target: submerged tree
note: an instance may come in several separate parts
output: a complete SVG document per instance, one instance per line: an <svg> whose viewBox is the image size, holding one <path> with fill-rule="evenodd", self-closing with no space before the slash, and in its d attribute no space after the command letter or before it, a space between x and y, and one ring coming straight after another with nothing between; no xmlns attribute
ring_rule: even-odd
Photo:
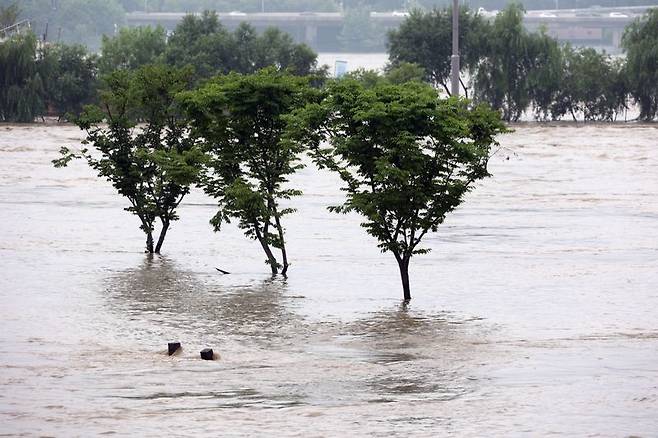
<svg viewBox="0 0 658 438"><path fill-rule="evenodd" d="M403 21L398 29L390 31L388 35L388 48L391 66L397 66L403 63L414 63L421 66L425 69L426 79L436 87L439 87L450 96L450 90L449 83L451 68L452 45L451 40L452 30L452 8L444 8L423 12L419 10L412 11L409 17ZM461 66L463 71L467 71L472 75L486 49L486 40L489 30L489 24L483 17L466 8L460 8L459 27ZM468 89L466 84L462 84L467 93Z"/></svg>
<svg viewBox="0 0 658 438"><path fill-rule="evenodd" d="M61 119L69 114L74 116L81 113L83 106L95 102L97 95L98 79L97 56L89 53L84 46L76 45L56 44L52 45L44 45L40 51L39 61L43 66L44 75L46 79L45 92L50 115L54 113Z"/></svg>
<svg viewBox="0 0 658 438"><path fill-rule="evenodd" d="M626 73L630 92L633 98L640 106L640 120L651 120L658 115L658 8L653 8L640 18L636 20L626 28L622 41L622 46L626 53L627 62Z"/></svg>
<svg viewBox="0 0 658 438"><path fill-rule="evenodd" d="M613 121L618 113L626 107L626 88L620 62L614 60L607 54L598 52L591 48L584 48L574 49L568 45L562 48L562 72L559 90L554 97L550 110L554 118L559 118L569 113L575 122L581 114L584 121L598 120L603 121Z"/></svg>
<svg viewBox="0 0 658 438"><path fill-rule="evenodd" d="M535 118L539 120L546 120L552 115L551 108L563 86L563 69L564 63L563 52L556 40L545 33L546 29L542 28L539 32L528 35L528 49L527 53L531 55L529 62L528 91Z"/></svg>
<svg viewBox="0 0 658 438"><path fill-rule="evenodd" d="M71 152L68 148L61 148L62 158L53 161L56 167L66 166L72 158L83 158L102 177L111 182L118 192L129 200L130 206L125 209L139 217L141 223L140 227L146 235L146 252L160 253L167 232L172 222L178 219L177 208L196 180L203 156L188 134L187 122L180 115L174 96L189 87L190 70L180 70L162 66L146 66L134 71L116 71L106 79L106 87L101 94L101 107L89 106L75 122L82 129L86 131L87 137L83 143L91 145L92 150L85 148L78 153ZM160 220L161 227L157 243L153 238L156 220Z"/></svg>
<svg viewBox="0 0 658 438"><path fill-rule="evenodd" d="M469 108L467 101L454 98L439 100L436 91L429 85L413 82L397 85L380 83L367 88L359 81L349 78L330 84L323 101L299 111L291 121L290 136L298 143L311 145L314 158L319 165L338 172L345 185L346 201L341 205L329 207L332 211L344 213L354 211L365 217L362 226L378 240L381 250L392 252L399 266L405 300L410 299L409 263L413 255L425 253L429 250L418 246L429 231L436 231L447 215L462 203L465 194L471 190L474 182L488 176L487 165L495 135L506 131L497 113L484 106ZM329 140L330 147L323 148L320 143Z"/></svg>
<svg viewBox="0 0 658 438"><path fill-rule="evenodd" d="M530 103L531 99L530 91L531 75L534 65L533 41L523 24L524 9L519 3L511 3L500 13L495 18L488 43L487 55L479 66L475 80L476 87L475 91L476 97L479 101L488 102L492 107L502 110L503 118L508 121L517 121Z"/></svg>
<svg viewBox="0 0 658 438"><path fill-rule="evenodd" d="M298 160L303 147L283 140L287 115L305 105L316 93L308 84L308 78L298 77L269 68L252 75L232 74L215 78L197 90L183 95L182 101L187 110L194 128L194 136L202 140L206 152L208 173L202 180L203 189L218 201L219 210L210 222L217 232L224 222L237 219L246 236L258 240L265 253L272 272L286 274L289 264L286 248L282 217L295 210L281 206L281 201L300 194L299 190L284 187L290 175L302 167ZM271 248L279 249L281 256L279 261Z"/></svg>
<svg viewBox="0 0 658 438"><path fill-rule="evenodd" d="M42 63L37 60L37 40L35 35L31 33L17 35L4 41L0 42L0 121L25 122L32 122L35 118L44 114L46 109L44 80L42 68Z"/></svg>

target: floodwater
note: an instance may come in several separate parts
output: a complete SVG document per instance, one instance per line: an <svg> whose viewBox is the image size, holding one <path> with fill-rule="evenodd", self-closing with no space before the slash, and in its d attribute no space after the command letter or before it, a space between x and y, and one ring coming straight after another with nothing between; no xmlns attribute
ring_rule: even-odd
<svg viewBox="0 0 658 438"><path fill-rule="evenodd" d="M391 254L381 254L359 225L359 217L330 214L325 207L343 199L335 176L308 166L292 182L306 193L291 203L299 210L286 221L291 267L288 279L271 278L259 247L232 225L216 235L207 223L214 211L213 202L197 190L187 198L158 258L143 254L143 236L134 217L122 210L127 203L79 161L66 169L54 169L50 163L61 145L78 146L81 135L75 127L50 124L0 126L0 435L61 436L314 436L658 436L658 127L654 125L517 125L515 133L500 137L503 146L491 162L492 178L482 182L439 231L425 240L431 252L412 261L412 302L404 307L396 265ZM166 355L167 341L181 340L184 352L171 358ZM221 357L214 362L199 360L199 350L211 346ZM221 276L214 267L232 272Z"/></svg>

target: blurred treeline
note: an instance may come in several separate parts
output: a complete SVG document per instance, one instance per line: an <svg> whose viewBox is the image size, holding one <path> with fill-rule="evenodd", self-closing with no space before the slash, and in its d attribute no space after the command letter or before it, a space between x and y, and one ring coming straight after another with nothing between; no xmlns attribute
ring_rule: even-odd
<svg viewBox="0 0 658 438"><path fill-rule="evenodd" d="M30 20L33 29L40 39L56 42L84 44L94 51L99 49L102 35L112 34L126 23L126 13L137 11L160 12L183 12L198 13L208 10L223 12L239 11L244 13L265 12L342 12L365 11L370 12L397 11L417 9L426 10L451 5L451 0L0 0L0 8L8 8L15 3L19 11L18 18ZM585 8L596 6L629 6L654 4L655 0L552 0L524 0L523 5L526 9ZM501 10L508 4L509 0L466 0L461 3L475 10L481 7L490 10Z"/></svg>
<svg viewBox="0 0 658 438"><path fill-rule="evenodd" d="M625 57L617 58L594 50L563 46L543 32L528 32L522 24L523 8L513 3L498 14L493 22L466 8L461 9L460 27L462 88L466 96L477 102L485 102L500 111L506 121L516 121L528 113L538 120L558 120L562 119L612 121L626 118L628 108L639 109L639 119L652 121L658 114L658 9L653 9L627 27L622 40ZM214 13L207 12L200 16L187 15L169 37L162 27L122 28L112 37L103 36L100 55L88 52L84 45L42 44L33 33L25 33L0 42L0 120L28 122L45 115L62 117L78 113L85 104L95 102L104 77L117 70L132 70L147 64L164 64L177 67L191 66L194 71L191 87L215 75L231 72L252 73L270 65L297 75L314 75L320 84L327 76L326 67L317 67L317 55L305 44L296 44L289 35L273 28L260 34L244 23L232 32L224 28ZM388 34L390 69L403 80L425 80L443 93L449 94L451 43L451 9L436 9L428 12L416 10L395 30ZM367 80L373 75L363 74L362 79Z"/></svg>
<svg viewBox="0 0 658 438"><path fill-rule="evenodd" d="M103 36L100 55L89 52L83 45L44 44L31 32L16 35L0 43L0 121L30 122L46 115L62 118L79 113L84 105L96 102L105 77L117 70L133 70L148 64L164 64L176 67L191 66L194 72L191 85L197 84L213 76L230 72L251 73L271 65L296 75L309 75L326 76L326 71L317 67L317 54L304 44L296 44L289 35L272 27L259 35L250 25L243 23L231 33L219 23L216 14L207 12L200 16L187 15L169 38L162 27L122 28L114 37Z"/></svg>
<svg viewBox="0 0 658 438"><path fill-rule="evenodd" d="M536 120L559 120L565 118L589 121L611 121L625 119L630 108L639 109L639 119L651 120L658 115L658 8L653 9L626 27L622 39L622 47L626 56L614 57L590 48L576 48L562 44L542 31L529 33L522 24L524 10L519 4L509 4L492 22L466 8L460 10L460 24L461 86L466 96L480 102L486 102L501 112L504 120L517 121L529 111ZM428 12L414 11L397 29L389 32L389 57L392 68L408 62L421 67L423 79L449 94L451 63L451 9L438 9Z"/></svg>

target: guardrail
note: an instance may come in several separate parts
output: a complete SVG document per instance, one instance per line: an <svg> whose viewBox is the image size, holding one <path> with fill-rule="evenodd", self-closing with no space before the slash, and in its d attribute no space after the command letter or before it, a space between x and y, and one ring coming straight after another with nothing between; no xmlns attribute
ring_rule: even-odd
<svg viewBox="0 0 658 438"><path fill-rule="evenodd" d="M25 28L30 29L31 27L30 21L28 19L24 19L11 25L4 28L0 29L0 40L2 40L19 33Z"/></svg>

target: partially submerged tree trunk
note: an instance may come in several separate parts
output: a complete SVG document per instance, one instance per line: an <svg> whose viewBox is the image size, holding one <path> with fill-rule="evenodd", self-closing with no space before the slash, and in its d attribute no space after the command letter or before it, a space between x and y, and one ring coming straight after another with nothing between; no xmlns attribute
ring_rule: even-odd
<svg viewBox="0 0 658 438"><path fill-rule="evenodd" d="M154 253L153 229L152 223L149 222L146 216L137 212L138 217L139 217L142 224L140 228L143 230L146 235L146 252L150 254ZM137 203L130 199L134 207L137 208Z"/></svg>
<svg viewBox="0 0 658 438"><path fill-rule="evenodd" d="M405 302L411 299L409 278L409 274L408 270L409 266L410 256L400 256L396 254L396 259L398 262L401 278L403 289L403 295Z"/></svg>
<svg viewBox="0 0 658 438"><path fill-rule="evenodd" d="M272 252L270 247L266 240L266 238L261 231L255 223L254 228L256 236L262 247L265 253L273 275L276 275L278 272L278 263ZM267 233L265 230L265 234Z"/></svg>
<svg viewBox="0 0 658 438"><path fill-rule="evenodd" d="M155 253L159 254L161 250L166 234L170 225L170 221L168 220L162 220L162 227L158 240L157 244L155 248Z"/></svg>
<svg viewBox="0 0 658 438"><path fill-rule="evenodd" d="M146 245L146 252L150 253L150 254L154 253L154 243L153 236L151 231L147 231L146 234L147 234Z"/></svg>
<svg viewBox="0 0 658 438"><path fill-rule="evenodd" d="M277 212L275 208L274 214L275 222L277 229L280 241L280 246L281 244L280 250L281 252L283 265L281 274L285 276L287 272L289 264L288 264L286 248L285 247L285 242L283 228L281 224L278 211Z"/></svg>

